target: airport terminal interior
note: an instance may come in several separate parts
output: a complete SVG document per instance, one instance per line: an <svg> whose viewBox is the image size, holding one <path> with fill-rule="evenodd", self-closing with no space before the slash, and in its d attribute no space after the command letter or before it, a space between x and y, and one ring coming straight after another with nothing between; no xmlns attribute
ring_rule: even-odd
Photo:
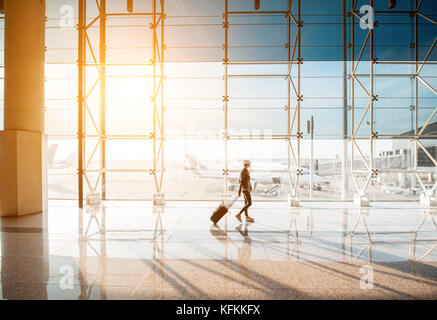
<svg viewBox="0 0 437 320"><path fill-rule="evenodd" d="M429 0L0 0L0 299L12 300L225 299L245 300L344 299L437 299L437 1ZM253 202L248 211L254 222L234 218L246 203L242 195L216 225L209 219L218 205L226 205L238 196L244 160L249 160Z"/></svg>

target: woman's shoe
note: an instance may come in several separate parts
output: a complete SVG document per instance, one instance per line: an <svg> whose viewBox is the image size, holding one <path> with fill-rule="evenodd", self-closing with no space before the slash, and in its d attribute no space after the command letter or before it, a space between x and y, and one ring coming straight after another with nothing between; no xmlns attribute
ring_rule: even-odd
<svg viewBox="0 0 437 320"><path fill-rule="evenodd" d="M242 213L238 214L235 216L237 220L241 223L242 223L241 214Z"/></svg>
<svg viewBox="0 0 437 320"><path fill-rule="evenodd" d="M246 218L246 222L251 223L255 222L254 221L254 219L248 216Z"/></svg>

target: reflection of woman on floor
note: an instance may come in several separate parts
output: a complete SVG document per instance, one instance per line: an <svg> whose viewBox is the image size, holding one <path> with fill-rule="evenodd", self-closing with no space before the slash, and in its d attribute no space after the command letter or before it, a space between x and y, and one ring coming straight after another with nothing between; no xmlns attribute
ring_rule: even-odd
<svg viewBox="0 0 437 320"><path fill-rule="evenodd" d="M247 224L245 227L243 232L241 229L241 225L239 225L236 229L243 237L243 243L238 249L238 260L237 260L240 266L244 266L244 268L248 268L247 267L250 263L251 257L252 241L250 237L249 238L248 233Z"/></svg>

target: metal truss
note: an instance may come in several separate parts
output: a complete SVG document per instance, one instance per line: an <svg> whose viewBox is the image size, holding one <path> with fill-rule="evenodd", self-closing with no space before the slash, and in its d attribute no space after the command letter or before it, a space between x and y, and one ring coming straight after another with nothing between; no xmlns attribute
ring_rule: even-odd
<svg viewBox="0 0 437 320"><path fill-rule="evenodd" d="M163 200L164 164L164 84L165 80L164 71L164 56L165 48L164 39L165 13L164 0L151 0L153 5L152 12L129 12L119 13L107 11L106 0L97 0L93 1L79 0L78 47L78 149L79 156L78 163L78 189L79 207L83 207L84 197L84 179L89 192L95 194L100 186L102 200L106 199L106 178L107 172L147 172L154 177L155 189L155 194L159 200L157 204L162 204ZM107 51L106 34L106 20L117 16L127 17L132 16L137 17L141 16L151 19L150 27L153 31L152 43L153 41L153 57L147 65L153 66L153 95L150 99L153 104L153 132L147 135L127 136L111 136L106 133L106 72L108 64L106 62ZM141 170L128 170L108 169L106 163L106 144L108 140L115 139L132 139L153 140L153 168ZM99 87L99 108L98 115L94 114L88 103L88 99ZM99 35L98 54L89 34L89 29L99 23ZM87 86L87 67L96 67L99 76L91 85ZM96 17L87 18L87 4L94 5L98 13ZM87 159L85 150L87 142L93 139L98 139L92 148L91 154ZM91 169L90 164L96 157L100 154L99 169ZM87 123L91 127L92 134L87 132ZM97 174L97 178L92 179L92 173Z"/></svg>
<svg viewBox="0 0 437 320"><path fill-rule="evenodd" d="M351 174L359 196L366 198L367 189L373 178L377 177L381 173L411 173L415 175L428 198L433 194L437 186L437 182L430 191L425 187L419 173L432 173L433 171L418 170L418 150L422 149L437 168L437 160L430 154L421 141L423 134L437 112L437 108L433 111L424 125L420 128L418 122L419 98L419 81L437 95L437 91L421 77L421 69L428 64L436 64L428 61L430 55L436 44L437 37L434 41L423 60L419 62L418 43L418 31L419 17L437 25L436 21L419 12L424 0L415 0L414 11L374 11L374 14L404 14L413 17L414 41L410 46L414 49L414 61L379 61L375 54L374 36L378 29L377 25L370 26L357 9L359 0L351 0L351 12L349 12L351 27L351 42L349 46L351 50L350 80L351 92L351 103L350 107L351 113L351 132L348 140L351 144ZM374 85L376 77L405 77L415 80L415 104L414 108L415 116L414 135L404 135L400 138L414 142L414 167L409 169L378 168L375 162L374 146L377 139L394 139L393 135L385 135L376 133L374 117L375 105L379 98ZM415 69L414 74L377 74L374 67L378 64L400 65L405 64L412 65ZM366 23L369 27L355 62L355 31L356 23ZM356 86L367 97L368 101L363 113L359 115L355 92ZM369 74L358 74L357 69L367 48L369 55L370 70ZM358 133L366 116L369 116L369 124L370 132L367 138L357 137ZM367 159L358 144L358 140L370 142L369 158ZM364 165L364 170L354 168L354 157L357 152ZM360 185L357 175L366 175L365 183ZM367 79L369 83L368 88L364 85L362 79ZM368 4L373 8L374 0L369 0ZM359 120L356 126L355 119ZM432 137L427 134L427 138Z"/></svg>
<svg viewBox="0 0 437 320"><path fill-rule="evenodd" d="M288 168L287 172L291 189L290 194L294 199L298 199L299 185L299 178L302 174L301 163L301 141L303 134L301 127L301 106L303 99L301 92L301 68L303 61L301 53L301 32L303 25L301 18L301 0L297 0L297 8L295 13L292 12L292 0L288 0L287 11L233 11L229 10L229 0L224 0L225 4L225 11L223 15L223 26L225 34L223 47L224 51L224 94L223 98L224 122L224 136L225 160L223 172L224 180L224 198L229 198L228 178L230 171L228 165L228 140L256 139L286 140L288 147ZM229 79L238 77L241 78L286 78L288 89L288 99L286 108L287 112L287 125L286 134L278 135L273 135L269 137L252 135L248 136L230 134L228 122L229 116L229 102L233 99L229 95ZM229 50L231 46L229 42L230 26L231 26L230 17L257 15L275 15L279 16L284 15L287 21L287 41L284 45L287 50L287 61L233 61L229 54ZM268 65L279 64L288 65L288 72L285 74L229 74L229 68L233 65ZM293 81L292 73L294 64L298 74ZM292 28L296 28L296 36L292 40ZM296 171L292 173L292 163L295 164ZM292 139L296 140L295 148L292 143ZM291 103L293 99L297 100L295 104ZM295 175L294 184L291 176Z"/></svg>
<svg viewBox="0 0 437 320"><path fill-rule="evenodd" d="M99 288L101 299L106 299L107 295L106 290L107 264L107 248L106 244L107 240L106 233L106 208L94 207L90 207L86 210L89 216L88 221L84 221L84 216L82 213L79 217L79 281L81 289L80 300L89 300L94 288ZM96 256L97 268L96 273L92 274L89 273L87 260L94 255ZM93 233L90 233L90 229L94 223L97 227L97 231ZM89 249L92 253L91 255L87 254ZM98 246L96 249L96 243Z"/></svg>
<svg viewBox="0 0 437 320"><path fill-rule="evenodd" d="M298 226L296 218L299 214L299 209L291 209L290 212L290 222L289 227L287 231L287 259L291 260L294 256L297 262L300 258L300 248L303 241L299 238ZM308 218L308 222L307 226L310 233L312 236L312 231L313 227L312 218L313 216L312 209L310 209L310 214ZM291 246L289 245L294 244Z"/></svg>
<svg viewBox="0 0 437 320"><path fill-rule="evenodd" d="M165 13L164 0L153 0L153 12L145 13L115 13L106 11L106 0L95 0L98 16L87 19L87 8L87 0L79 0L78 49L78 92L78 138L79 144L78 183L79 205L83 207L84 197L84 181L90 193L95 193L100 187L102 199L106 198L106 176L108 172L147 172L154 177L155 193L153 198L155 204L163 204L165 164L164 159L165 136L164 131L165 120L164 93L164 56L165 52L164 35ZM290 185L290 197L295 206L299 204L299 179L302 174L301 159L301 142L303 135L301 124L301 109L303 101L301 82L301 71L303 60L301 49L301 35L303 24L301 13L301 0L295 0L293 9L292 0L288 0L288 8L283 11L229 11L229 0L223 0L225 9L223 16L224 42L224 93L223 98L224 120L224 129L223 133L225 158L223 172L224 180L224 197L229 197L229 158L228 149L230 140L253 139L261 139L283 140L287 143L288 159L288 168L287 172ZM415 0L415 11L375 11L375 13L412 15L414 22L415 42L411 45L415 52L415 61L399 62L378 61L374 53L374 35L378 28L368 30L357 59L355 55L355 24L364 20L357 8L358 0L351 0L351 10L350 14L351 36L350 93L351 128L347 138L350 144L351 174L359 196L365 197L372 178L381 173L401 172L414 174L429 198L437 188L437 184L430 190L426 189L419 174L426 171L418 169L418 151L423 150L437 168L437 161L426 149L421 140L424 132L437 112L437 107L422 127L418 127L418 104L419 84L424 85L436 95L437 91L420 74L426 64L436 64L428 61L436 41L431 46L423 61L419 61L418 46L418 20L422 19L436 25L436 21L420 12L421 2L430 0ZM122 135L116 136L108 135L106 131L106 70L108 65L106 61L106 20L112 16L147 16L152 21L150 26L153 31L153 57L148 65L153 67L153 95L150 100L153 105L153 133L133 136ZM376 139L393 139L393 136L377 134L374 123L375 106L378 96L374 84L375 78L383 76L398 77L412 77L415 83L415 134L401 138L413 141L415 147L413 168L405 169L389 169L377 168L374 152L374 147ZM272 136L230 134L229 125L229 105L233 98L229 96L230 78L285 78L288 84L287 121L286 133ZM286 61L233 61L228 52L232 46L229 42L230 29L232 16L268 15L285 16L288 26L288 38L285 44L287 55ZM111 139L140 139L153 141L153 165L151 169L131 170L108 169L106 165L106 142ZM281 64L288 66L288 71L283 74L230 74L231 65L268 65ZM377 74L374 67L378 64L408 64L415 68L414 74ZM90 95L98 89L100 93L99 114L94 114L87 101ZM359 74L357 71L366 50L370 52L370 74ZM94 48L91 39L88 35L89 28L98 25L100 29L98 53ZM360 113L355 92L361 90L368 99L364 112ZM99 75L97 80L88 87L86 72L89 67L95 67ZM370 116L368 137L359 137L358 133L366 116ZM361 139L370 143L370 157L366 156L358 143ZM354 160L356 154L363 161L364 169L355 168ZM91 148L90 158L86 158L86 143L97 141ZM90 168L90 163L100 155L98 170ZM359 181L358 175L366 175L364 184ZM366 87L363 79L368 80L371 86ZM373 7L374 0L365 1ZM87 127L94 133L87 132Z"/></svg>
<svg viewBox="0 0 437 320"><path fill-rule="evenodd" d="M423 226L427 220L431 223L437 233L437 225L434 216L436 215L436 211L431 209L427 209L422 212L423 216L421 221L416 229L412 232L412 236L410 250L410 261L422 261L437 248L437 239L426 239L427 242L434 242L434 244L430 247L428 249L424 254L416 258L417 244L424 241L418 238L418 234Z"/></svg>
<svg viewBox="0 0 437 320"><path fill-rule="evenodd" d="M106 211L106 206L88 206L86 210L87 215L81 214L79 217L79 281L81 289L80 300L87 300L91 299L94 289L99 290L100 298L103 300L107 299L106 284L106 277L114 275L108 273L108 264L107 241L120 241L133 239L129 236L133 233L137 234L142 233L148 235L145 237L137 237L136 240L142 241L146 244L153 243L153 258L151 262L151 268L153 271L153 282L151 283L149 273L145 274L139 282L131 294L133 297L142 286L148 286L153 285L154 291L154 298L163 298L163 293L164 251L166 243L165 230L162 221L162 217L164 213L164 207L153 207L153 213L155 220L153 228L149 229L121 230L108 229L106 225L107 216ZM90 267L97 266L95 273L89 272L88 264L88 260L92 260L96 263ZM125 232L128 236L122 237ZM151 237L147 236L151 233Z"/></svg>
<svg viewBox="0 0 437 320"><path fill-rule="evenodd" d="M437 225L434 218L436 213L435 210L429 209L422 210L423 217L418 225L414 230L406 231L380 231L374 232L370 231L367 222L367 218L369 215L369 211L367 208L359 210L357 218L349 234L350 244L350 254L349 252L350 261L358 262L363 255L367 251L367 259L371 264L373 261L373 250L379 245L408 245L409 249L409 256L408 261L410 264L411 268L417 272L416 262L421 262L437 248L437 238L433 238L429 236L418 239L418 235L421 231L426 232L421 230L427 220L431 223L434 229L433 235L437 230ZM360 239L363 243L357 254L352 253L354 247L353 242L354 238ZM419 258L416 255L418 245L426 246L426 250ZM385 240L373 240L374 236L390 237ZM361 221L364 231L356 231ZM409 239L402 240L398 237L409 236Z"/></svg>

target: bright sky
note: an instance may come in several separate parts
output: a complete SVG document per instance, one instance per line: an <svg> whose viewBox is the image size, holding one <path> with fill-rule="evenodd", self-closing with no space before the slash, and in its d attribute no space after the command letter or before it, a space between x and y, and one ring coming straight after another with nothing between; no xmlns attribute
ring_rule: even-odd
<svg viewBox="0 0 437 320"><path fill-rule="evenodd" d="M166 133L169 137L196 134L200 136L221 137L224 120L222 97L224 93L222 44L224 39L222 20L223 2L215 0L166 0L167 21L166 40L168 59L172 61L165 65ZM77 69L75 65L77 41L73 18L77 18L77 0L47 0L47 37L46 130L49 135L74 135L77 131ZM337 61L310 61L306 58L302 67L302 131L306 132L306 121L314 115L317 157L334 158L342 151L338 140L342 133L342 63ZM267 78L253 78L230 78L229 83L229 129L233 134L286 134L287 130L287 82L283 77ZM107 125L109 134L147 134L152 131L152 116L150 98L152 90L151 67L108 67L107 94ZM286 27L284 17L242 17L230 21L234 26L230 28L231 58L250 57L254 59L282 59L285 53ZM375 91L379 97L376 107L376 129L381 134L400 134L411 129L412 80L408 78L385 77L375 80ZM315 57L341 51L337 46L341 40L339 29L338 1L329 0L318 6L308 6L304 0L303 20L307 22L303 37L304 57ZM150 55L151 33L147 27L149 19L110 18L108 22L108 61L113 62L147 61ZM151 154L135 147L135 142L124 143L111 141L112 150L125 150L125 152L108 152L109 158L147 158ZM287 66L275 65L254 66L230 67L229 74L287 74ZM420 84L419 123L424 123L435 108L436 97L428 88ZM272 149L276 157L285 157L287 148L276 142L266 147L254 142L250 152L266 155L265 148ZM389 41L394 50L410 41L410 33L400 29L399 35L394 30ZM412 73L411 66L377 66L378 73ZM368 101L361 89L356 87L357 123ZM230 10L252 10L252 0L230 0ZM284 10L287 0L262 1L263 10ZM178 159L183 155L183 145L169 142L167 157ZM218 151L217 144L194 142L199 153L211 154ZM121 0L109 0L107 9L112 12L125 11L125 2ZM434 66L425 66L422 72L427 81L436 87ZM98 90L88 97L91 110L98 111ZM150 1L135 0L135 10L149 10ZM74 140L58 150L60 154L67 153L75 146ZM88 68L88 89L96 75L94 68ZM369 64L363 62L356 72L369 74ZM94 1L89 1L89 19L95 15ZM368 116L363 123L361 134L368 135ZM234 142L232 154L241 154L241 145ZM98 29L90 29L90 40L96 42ZM304 154L310 147L306 140L303 144ZM89 133L93 134L92 125L88 119ZM387 145L381 142L378 148L386 149ZM3 122L3 115L0 111L0 129ZM363 84L368 88L369 82L362 78ZM93 115L98 120L98 112ZM60 139L52 136L53 141ZM424 6L430 5L424 0ZM357 38L362 36L358 31Z"/></svg>

